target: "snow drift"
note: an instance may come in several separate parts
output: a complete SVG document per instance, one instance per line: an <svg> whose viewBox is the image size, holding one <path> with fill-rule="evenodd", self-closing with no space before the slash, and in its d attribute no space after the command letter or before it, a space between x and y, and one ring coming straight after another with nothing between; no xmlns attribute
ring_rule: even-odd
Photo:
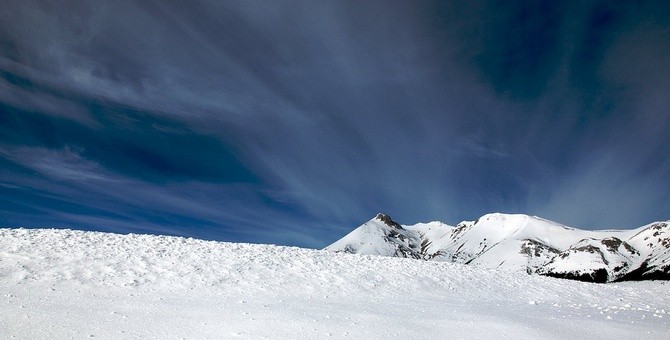
<svg viewBox="0 0 670 340"><path fill-rule="evenodd" d="M600 285L494 269L485 269L453 263L337 253L286 247L215 242L164 236L123 235L65 230L0 229L0 329L3 338L48 339L95 338L109 339L138 338L170 338L321 339L325 338L380 339L398 338L463 339L554 339L577 338L602 339L667 339L670 304L670 286L658 281L634 282ZM408 249L421 249L405 240Z"/></svg>
<svg viewBox="0 0 670 340"><path fill-rule="evenodd" d="M453 227L440 222L421 223L413 225L400 225L385 214L380 214L329 246L325 250L339 252L412 258L466 264L487 268L497 268L521 271L549 276L595 282L659 279L670 280L670 222L657 222L632 230L588 231L572 228L534 216L493 213L485 215L475 221L464 221Z"/></svg>

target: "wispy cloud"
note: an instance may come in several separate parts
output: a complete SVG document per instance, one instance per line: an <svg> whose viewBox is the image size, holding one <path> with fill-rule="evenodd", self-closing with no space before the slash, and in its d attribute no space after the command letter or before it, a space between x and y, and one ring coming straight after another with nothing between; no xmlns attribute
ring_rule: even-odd
<svg viewBox="0 0 670 340"><path fill-rule="evenodd" d="M272 242L291 243L282 233L298 233L295 228L310 223L297 215L290 215L263 205L263 198L254 186L239 184L219 184L193 181L164 185L157 185L125 177L84 158L78 153L68 148L60 150L51 150L39 147L21 147L0 150L0 156L41 175L37 177L25 171L17 172L2 171L4 188L14 195L5 195L4 201L34 212L27 216L13 216L23 226L78 227L94 228L118 232L146 232L175 234L205 238L241 241ZM305 235L299 242L304 245L315 246L315 239ZM6 224L10 215L17 215L11 211L5 211Z"/></svg>
<svg viewBox="0 0 670 340"><path fill-rule="evenodd" d="M41 147L33 147L19 146L21 147L5 148L0 147L0 156L12 161L30 170L35 171L51 179L73 181L73 182L104 181L111 181L110 177L104 174L104 170L96 163L83 159L80 155L66 147L61 150L52 150Z"/></svg>
<svg viewBox="0 0 670 340"><path fill-rule="evenodd" d="M647 0L631 5L591 1L525 4L491 2L382 2L216 3L195 1L185 4L148 1L92 2L62 5L9 1L0 26L0 102L13 109L0 129L0 157L4 158L3 187L15 186L93 210L100 209L120 216L90 215L90 223L146 223L166 231L183 221L240 236L288 239L302 233L304 242L328 243L336 229L356 223L382 210L405 222L440 219L453 223L492 211L513 211L535 213L580 227L636 225L666 217L669 160L666 144L670 127L667 95L669 84L667 4ZM61 221L75 220L73 212L58 215L57 204L35 203L30 208L46 208ZM18 174L13 169L18 166L38 175ZM25 199L16 198L13 203L28 205Z"/></svg>

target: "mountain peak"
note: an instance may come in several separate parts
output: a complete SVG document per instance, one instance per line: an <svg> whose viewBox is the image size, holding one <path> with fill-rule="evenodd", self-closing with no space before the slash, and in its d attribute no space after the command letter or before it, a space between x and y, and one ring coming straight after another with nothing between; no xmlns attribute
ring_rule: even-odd
<svg viewBox="0 0 670 340"><path fill-rule="evenodd" d="M378 213L375 218L381 221L387 225L398 229L403 229L401 225L398 223L394 221L393 221L391 217L382 213Z"/></svg>

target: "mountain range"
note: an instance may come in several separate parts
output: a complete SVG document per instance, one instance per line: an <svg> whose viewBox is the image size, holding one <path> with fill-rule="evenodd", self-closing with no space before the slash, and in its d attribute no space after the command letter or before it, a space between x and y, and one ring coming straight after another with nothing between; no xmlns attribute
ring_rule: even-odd
<svg viewBox="0 0 670 340"><path fill-rule="evenodd" d="M402 225L392 220L389 216L381 213L324 249L328 251L452 262L487 268L498 268L554 277L601 283L607 282L670 279L670 221L655 222L632 230L580 230L538 217L519 214L508 214L494 213L485 215L475 221L465 221L452 226L437 221L410 225Z"/></svg>

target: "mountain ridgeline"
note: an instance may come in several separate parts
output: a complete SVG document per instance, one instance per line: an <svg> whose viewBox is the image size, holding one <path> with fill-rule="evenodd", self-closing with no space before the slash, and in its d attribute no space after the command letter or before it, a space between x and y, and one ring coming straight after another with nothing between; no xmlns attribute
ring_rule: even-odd
<svg viewBox="0 0 670 340"><path fill-rule="evenodd" d="M329 251L453 262L482 267L526 271L527 273L599 283L638 280L670 280L670 221L656 222L631 230L588 231L572 228L538 217L519 214L505 214L495 213L485 215L475 221L465 221L453 226L438 222L420 223L413 225L401 225L386 215L380 214L324 249Z"/></svg>

